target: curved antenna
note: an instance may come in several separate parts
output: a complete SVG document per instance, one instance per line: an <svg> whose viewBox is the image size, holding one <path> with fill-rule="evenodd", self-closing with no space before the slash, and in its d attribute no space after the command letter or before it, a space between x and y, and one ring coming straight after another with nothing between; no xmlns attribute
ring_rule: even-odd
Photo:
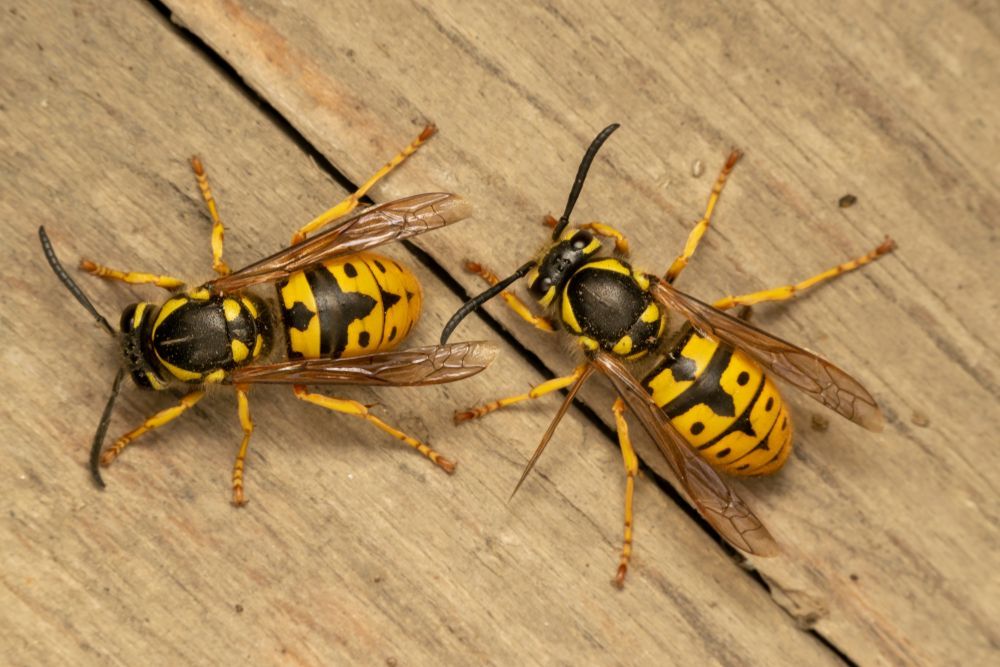
<svg viewBox="0 0 1000 667"><path fill-rule="evenodd" d="M461 321L470 313L505 289L511 284L525 275L536 265L536 261L532 260L518 268L514 273L489 288L480 294L470 299L461 306L449 320L442 331L440 345L445 345L451 334Z"/></svg>
<svg viewBox="0 0 1000 667"><path fill-rule="evenodd" d="M570 388L561 406L532 456L526 465L518 482L512 492L508 502L513 498L538 460L553 435L558 425L572 403L577 393L596 368L592 365L588 365L579 378Z"/></svg>
<svg viewBox="0 0 1000 667"><path fill-rule="evenodd" d="M120 368L113 383L112 390L95 434L90 453L89 464L92 478L99 489L103 490L106 486L100 474L99 465L103 444L110 421L112 409L116 398L119 392L120 386L125 374L125 368Z"/></svg>
<svg viewBox="0 0 1000 667"><path fill-rule="evenodd" d="M43 226L40 226L38 231L43 251L49 264L54 272L67 289L71 292L78 302L85 307L102 327L111 335L115 335L115 331L106 318L103 317L65 270L57 258Z"/></svg>
<svg viewBox="0 0 1000 667"><path fill-rule="evenodd" d="M613 132L621 126L617 123L613 123L601 131L592 142L582 160L569 196L565 210L558 223L553 229L552 240L557 240L569 221L569 217L580 193L591 164L602 145Z"/></svg>

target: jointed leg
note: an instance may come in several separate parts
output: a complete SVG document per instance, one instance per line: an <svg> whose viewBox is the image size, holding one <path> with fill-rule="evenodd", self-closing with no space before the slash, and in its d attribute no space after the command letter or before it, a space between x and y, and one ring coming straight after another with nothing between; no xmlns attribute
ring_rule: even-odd
<svg viewBox="0 0 1000 667"><path fill-rule="evenodd" d="M205 389L197 389L182 397L177 405L161 411L144 421L142 425L120 437L101 455L101 465L107 466L133 441L148 431L164 425L178 417L196 404L205 394Z"/></svg>
<svg viewBox="0 0 1000 667"><path fill-rule="evenodd" d="M729 296L719 300L712 304L717 308L724 310L740 305L748 306L753 304L770 301L781 301L789 299L802 291L820 283L861 267L890 252L894 249L895 243L887 236L882 244L867 254L839 265L796 284L751 293L738 296Z"/></svg>
<svg viewBox="0 0 1000 667"><path fill-rule="evenodd" d="M399 153L390 160L352 194L339 203L316 218L300 229L293 235L291 243L296 244L305 239L307 235L317 230L327 224L349 213L358 206L360 200L378 181L389 173L411 155L428 139L436 133L436 127L432 124L428 124L418 137Z"/></svg>
<svg viewBox="0 0 1000 667"><path fill-rule="evenodd" d="M619 588L623 586L632 551L633 533L633 500L635 480L638 470L638 460L630 441L627 422L624 417L625 406L622 399L618 398L613 406L618 436L626 472L626 482L624 520L624 535L619 567L614 582Z"/></svg>
<svg viewBox="0 0 1000 667"><path fill-rule="evenodd" d="M402 441L419 452L449 474L453 472L456 464L452 461L445 458L425 444L409 436L387 424L371 414L366 406L356 401L325 396L308 392L303 385L295 385L293 389L297 398L320 406L328 409L362 418L388 434Z"/></svg>
<svg viewBox="0 0 1000 667"><path fill-rule="evenodd" d="M246 504L243 489L245 459L248 449L249 440L253 430L253 424L250 414L247 395L248 387L244 385L236 385L239 418L243 432L243 439L233 467L232 478L232 505L241 506Z"/></svg>
<svg viewBox="0 0 1000 667"><path fill-rule="evenodd" d="M175 290L183 286L184 282L174 277L138 272L126 272L110 268L82 258L78 267L94 276L110 280L117 280L131 284L151 284L169 290Z"/></svg>
<svg viewBox="0 0 1000 667"><path fill-rule="evenodd" d="M544 316L534 314L528 305L512 292L504 290L500 295L508 306L523 319L537 328L547 332L554 332L554 327L549 319ZM500 280L494 272L478 263L469 261L464 264L467 271L478 275L490 285L496 285Z"/></svg>
<svg viewBox="0 0 1000 667"><path fill-rule="evenodd" d="M219 276L227 276L230 272L228 265L222 260L224 233L224 228L219 215L215 201L211 192L203 166L197 156L191 156L190 163L196 175L197 182L213 223L211 239L212 259L212 268Z"/></svg>
<svg viewBox="0 0 1000 667"><path fill-rule="evenodd" d="M595 221L579 225L577 229L586 229L601 237L615 239L615 243L616 251L623 255L628 255L630 252L629 244L625 236L617 229L607 224ZM559 223L552 215L545 215L544 224L553 228Z"/></svg>
<svg viewBox="0 0 1000 667"><path fill-rule="evenodd" d="M741 151L734 149L730 154L725 164L719 174L714 184L703 216L690 233L683 251L674 261L666 273L665 278L668 283L673 283L686 266L696 249L702 237L709 227L714 210L722 190L731 171L742 155Z"/></svg>
<svg viewBox="0 0 1000 667"><path fill-rule="evenodd" d="M499 409L526 400L538 398L552 392L566 388L578 380L589 364L584 364L575 368L571 375L548 380L532 388L529 392L496 400L489 403L462 411L457 411L454 416L454 421L458 423L480 417Z"/></svg>

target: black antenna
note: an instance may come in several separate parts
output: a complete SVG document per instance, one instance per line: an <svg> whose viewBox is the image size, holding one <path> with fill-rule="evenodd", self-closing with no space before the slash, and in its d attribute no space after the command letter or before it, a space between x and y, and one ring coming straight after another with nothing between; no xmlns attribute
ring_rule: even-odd
<svg viewBox="0 0 1000 667"><path fill-rule="evenodd" d="M125 374L125 368L120 368L115 378L110 396L104 410L93 440L89 461L92 478L99 489L104 489L106 486L100 474L99 467L103 444L110 421L112 409L116 398L119 393L120 386Z"/></svg>
<svg viewBox="0 0 1000 667"><path fill-rule="evenodd" d="M592 162L601 146L614 131L621 126L617 123L613 123L601 131L592 142L582 160L569 196L565 210L558 223L553 229L552 240L557 240L569 221L569 217L575 205Z"/></svg>
<svg viewBox="0 0 1000 667"><path fill-rule="evenodd" d="M453 331L464 318L483 304L501 292L514 282L528 273L536 264L535 259L519 267L514 273L463 304L450 319L443 329L440 340L441 345L445 344Z"/></svg>
<svg viewBox="0 0 1000 667"><path fill-rule="evenodd" d="M50 266L60 280L76 299L80 303L93 315L97 322L111 335L115 335L115 331L106 319L96 309L92 303L67 273L57 258L43 226L39 226L39 233L43 251Z"/></svg>

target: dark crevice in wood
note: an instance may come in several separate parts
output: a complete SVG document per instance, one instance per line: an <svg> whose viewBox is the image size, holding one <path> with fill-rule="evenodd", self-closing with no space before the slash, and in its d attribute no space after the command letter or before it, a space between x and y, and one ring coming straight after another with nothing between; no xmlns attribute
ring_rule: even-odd
<svg viewBox="0 0 1000 667"><path fill-rule="evenodd" d="M235 87L251 101L299 148L314 160L318 168L347 191L354 191L358 187L318 150L279 112L244 80L233 66L194 33L173 21L171 10L159 0L146 0L163 17L166 27L198 51L233 83ZM640 460L640 472L648 478L739 566L745 560L740 553L723 540L671 484ZM487 326L540 374L549 379L557 376L532 350L526 347L497 320L481 309L476 313ZM429 254L409 241L403 241L402 246L455 295L464 301L471 296L453 276ZM617 433L604 422L590 406L578 399L573 402L587 420L613 444L617 444ZM807 629L803 632L812 636L845 664L854 667L858 665L828 639L814 629ZM767 592L771 589L758 572L741 566L738 568ZM368 205L375 203L366 196L360 200Z"/></svg>

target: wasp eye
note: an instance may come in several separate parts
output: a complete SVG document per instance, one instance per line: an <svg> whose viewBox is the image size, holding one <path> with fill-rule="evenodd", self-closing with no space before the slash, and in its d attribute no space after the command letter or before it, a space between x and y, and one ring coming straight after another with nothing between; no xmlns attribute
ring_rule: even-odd
<svg viewBox="0 0 1000 667"><path fill-rule="evenodd" d="M552 285L552 280L550 277L546 276L540 279L539 284L539 288L543 291L547 291Z"/></svg>
<svg viewBox="0 0 1000 667"><path fill-rule="evenodd" d="M580 231L572 238L572 248L575 250L582 250L592 242L593 238L592 233L585 231Z"/></svg>

